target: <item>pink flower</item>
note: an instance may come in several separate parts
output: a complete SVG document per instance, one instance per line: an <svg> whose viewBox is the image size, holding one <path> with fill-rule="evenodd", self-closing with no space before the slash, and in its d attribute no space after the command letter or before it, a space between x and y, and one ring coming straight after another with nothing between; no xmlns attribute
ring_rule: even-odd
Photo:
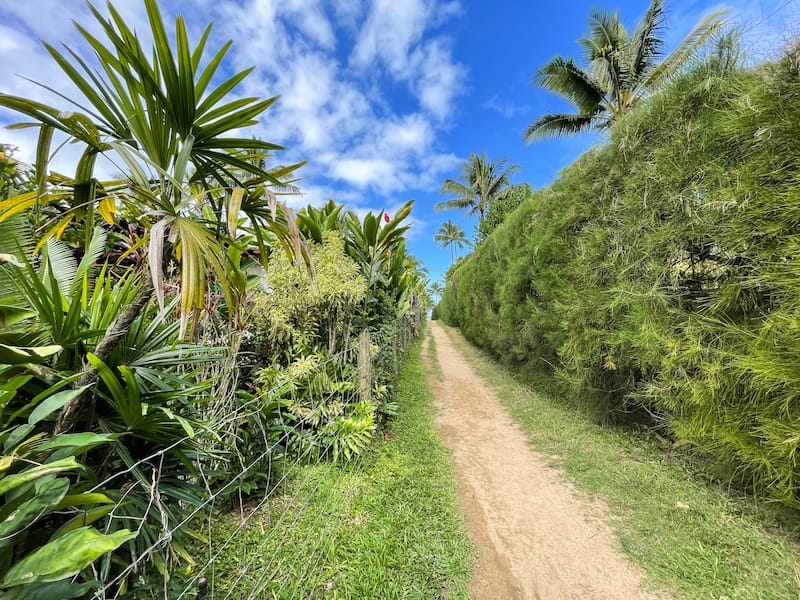
<svg viewBox="0 0 800 600"><path fill-rule="evenodd" d="M384 213L384 219L387 224L390 220L390 218L388 214L388 213Z"/></svg>

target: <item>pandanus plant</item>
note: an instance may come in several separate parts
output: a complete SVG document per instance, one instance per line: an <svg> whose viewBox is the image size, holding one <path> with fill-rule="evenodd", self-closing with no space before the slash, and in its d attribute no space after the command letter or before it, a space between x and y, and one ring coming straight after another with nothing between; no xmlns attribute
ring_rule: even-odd
<svg viewBox="0 0 800 600"><path fill-rule="evenodd" d="M70 106L69 111L17 96L0 95L0 106L20 112L33 121L19 126L39 128L36 156L37 190L0 202L0 221L28 209L57 203L59 215L42 237L60 236L67 228L81 228L88 246L98 213L111 222L121 211L144 232L138 243L148 260L139 294L109 327L94 352L102 362L155 294L163 306L164 263L173 261L180 265L180 285L183 337L190 314L199 315L211 273L223 274L229 267L225 247L235 240L241 220L257 240L262 258L268 256L269 243L276 240L296 256L302 255L302 244L292 213L279 204L274 191L284 190L292 173L301 164L267 169L263 158L281 147L273 143L238 134L254 124L277 98L236 97L233 93L253 68L233 74L216 85L230 41L204 62L204 53L211 29L209 25L192 48L182 16L176 18L174 47L171 43L155 0L143 0L153 40L152 52L147 52L121 14L109 2L107 19L92 4L88 5L106 38L102 40L77 23L76 28L93 52L97 67L68 46L62 52L46 42L45 47L78 92L74 96L39 83ZM47 172L55 132L85 147L72 178ZM97 158L102 155L125 169L125 177L115 182L100 182L97 177ZM65 408L56 430L67 430L81 404L77 402ZM96 376L90 364L80 384L85 385ZM227 278L219 275L216 280L225 288Z"/></svg>

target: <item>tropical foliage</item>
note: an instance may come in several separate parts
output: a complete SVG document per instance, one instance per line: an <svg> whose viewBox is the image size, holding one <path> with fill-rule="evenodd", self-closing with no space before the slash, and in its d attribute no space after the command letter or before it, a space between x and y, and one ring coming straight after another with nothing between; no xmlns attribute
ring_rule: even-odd
<svg viewBox="0 0 800 600"><path fill-rule="evenodd" d="M633 32L628 32L620 21L618 12L607 12L596 8L589 17L590 33L578 41L584 52L585 66L578 65L573 58L555 57L538 71L535 81L537 85L557 94L575 107L576 113L545 114L529 125L524 137L528 143L544 137L574 134L590 128L605 129L615 122L638 102L662 86L683 67L712 36L721 31L725 11L716 11L703 18L669 55L664 56L666 15L664 0L651 0L649 8L641 18Z"/></svg>
<svg viewBox="0 0 800 600"><path fill-rule="evenodd" d="M476 244L480 243L488 237L519 205L534 193L530 185L526 183L511 186L502 198L497 199L490 204L483 219L481 219L477 227Z"/></svg>
<svg viewBox="0 0 800 600"><path fill-rule="evenodd" d="M108 19L91 6L103 39L76 25L102 69L76 51L45 46L85 100L73 101L64 90L50 90L70 106L56 108L24 98L0 95L0 105L20 112L40 132L35 166L16 164L7 145L0 151L0 533L0 596L12 598L74 598L96 593L135 598L177 593L193 560L192 545L204 540L193 521L225 505L236 490L242 496L268 485L280 460L347 460L366 449L382 419L394 412L391 382L404 347L428 301L425 271L404 249L411 202L392 216L370 213L361 218L333 203L295 215L278 197L295 190L290 174L300 165L268 167L277 145L248 136L247 130L276 99L242 98L238 90L250 68L219 82L229 42L207 57L208 27L192 47L182 19L177 17L174 38L167 33L155 0L144 0L154 42L149 52L111 4ZM72 177L50 172L47 162L59 137L85 148ZM102 154L124 168L118 181L100 181L95 169Z"/></svg>
<svg viewBox="0 0 800 600"><path fill-rule="evenodd" d="M444 290L444 284L439 281L434 281L428 286L428 291L434 302L438 302Z"/></svg>
<svg viewBox="0 0 800 600"><path fill-rule="evenodd" d="M434 207L436 211L452 209L469 209L465 215L468 217L478 213L481 221L492 202L504 197L511 185L511 178L518 169L517 165L507 165L507 160L501 159L495 162L489 160L485 152L480 155L471 154L469 160L462 164L461 180L446 179L440 188L440 193L454 195L455 198L437 203Z"/></svg>
<svg viewBox="0 0 800 600"><path fill-rule="evenodd" d="M800 506L800 483L797 397L800 385L794 366L799 351L797 331L800 272L795 258L799 168L796 124L800 118L800 75L795 47L780 61L748 70L734 66L726 52L715 54L636 107L611 130L611 141L586 153L549 187L525 200L450 277L438 310L444 320L460 326L469 338L502 359L535 373L555 374L565 395L592 408L605 419L641 421L707 461L714 476L742 485L760 496L793 506Z"/></svg>
<svg viewBox="0 0 800 600"><path fill-rule="evenodd" d="M14 153L15 149L6 144L0 144L0 201L7 199L31 188L30 173L24 166L19 164L14 158Z"/></svg>
<svg viewBox="0 0 800 600"><path fill-rule="evenodd" d="M443 248L449 247L451 255L451 264L455 262L456 252L469 244L462 227L458 226L448 219L438 230L434 237L434 241L438 243Z"/></svg>
<svg viewBox="0 0 800 600"><path fill-rule="evenodd" d="M264 156L280 146L253 138L232 137L233 133L251 125L276 99L238 98L237 87L253 69L238 72L215 88L210 86L232 42L226 44L200 67L211 27L206 28L194 49L190 45L182 16L176 19L174 49L154 0L144 0L154 40L153 55L142 48L140 40L111 5L108 19L92 6L91 10L107 39L100 40L78 24L77 28L102 65L101 74L69 47L66 55L45 42L46 48L89 105L68 98L60 91L50 90L70 103L69 110L52 107L23 98L0 95L0 105L19 112L32 119L40 130L36 169L39 189L11 199L0 206L0 218L31 207L47 207L49 228L42 239L61 234L71 225L81 226L86 246L99 216L112 223L119 208L142 229L138 244L143 248L153 286L142 287L143 296L154 292L162 308L164 304L164 264L174 260L180 267L181 306L184 331L190 314L202 310L209 269L226 273L225 247L236 237L240 213L248 217L246 222L266 254L264 235L269 230L286 239L286 227L279 223L265 184L284 185L286 175L299 165L267 171L263 166ZM86 147L72 178L47 174L54 132ZM99 155L111 155L113 163L127 165L128 177L125 181L99 182L94 172ZM224 276L218 280L232 301ZM114 329L125 329L125 322Z"/></svg>

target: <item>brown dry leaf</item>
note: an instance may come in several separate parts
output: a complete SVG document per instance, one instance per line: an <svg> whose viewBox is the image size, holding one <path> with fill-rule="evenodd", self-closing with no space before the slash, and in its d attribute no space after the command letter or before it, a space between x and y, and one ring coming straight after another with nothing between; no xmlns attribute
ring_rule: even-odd
<svg viewBox="0 0 800 600"><path fill-rule="evenodd" d="M292 209L288 207L284 207L284 211L286 215L289 233L292 241L296 263L301 265L303 259L301 235L297 226L294 213Z"/></svg>
<svg viewBox="0 0 800 600"><path fill-rule="evenodd" d="M239 214L245 191L242 187L235 187L232 192L229 201L227 213L227 220L228 230L231 238L235 238L238 222Z"/></svg>
<svg viewBox="0 0 800 600"><path fill-rule="evenodd" d="M266 194L268 203L271 213L271 217L273 221L276 219L277 213L277 198L275 194L268 190L266 190Z"/></svg>
<svg viewBox="0 0 800 600"><path fill-rule="evenodd" d="M164 276L162 266L165 231L168 223L166 217L154 224L150 231L150 238L148 246L148 262L155 291L159 306L163 311L164 307Z"/></svg>

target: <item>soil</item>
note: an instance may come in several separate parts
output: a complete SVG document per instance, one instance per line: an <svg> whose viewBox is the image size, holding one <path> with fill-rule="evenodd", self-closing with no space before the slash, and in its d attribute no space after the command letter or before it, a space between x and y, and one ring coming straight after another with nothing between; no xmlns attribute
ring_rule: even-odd
<svg viewBox="0 0 800 600"><path fill-rule="evenodd" d="M452 454L451 460L457 475L458 494L468 532L480 555L469 589L470 597L476 600L527 599L555 600L564 599L619 599L629 600L657 598L641 588L643 573L623 556L619 543L608 524L608 509L602 502L581 496L556 468L549 466L546 459L532 450L525 435L514 423L493 392L459 352L441 326L431 321L430 328L435 344L441 376L429 369L429 382L435 394L438 411L435 422L438 433Z"/></svg>

